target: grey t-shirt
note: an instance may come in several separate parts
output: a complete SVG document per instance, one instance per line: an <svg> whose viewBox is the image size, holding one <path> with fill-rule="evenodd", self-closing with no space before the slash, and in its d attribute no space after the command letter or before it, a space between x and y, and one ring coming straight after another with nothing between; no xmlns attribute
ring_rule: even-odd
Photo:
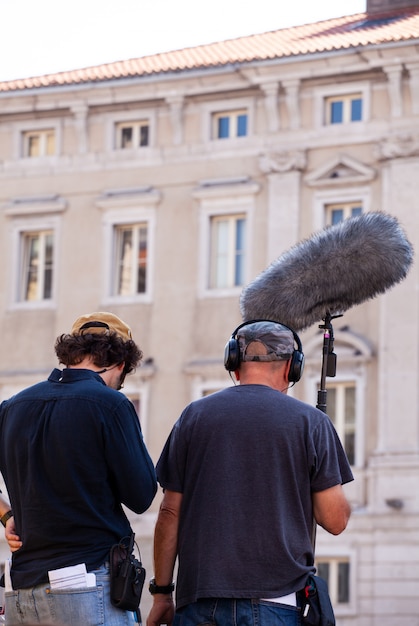
<svg viewBox="0 0 419 626"><path fill-rule="evenodd" d="M313 516L311 494L353 480L350 467L337 434L328 416L317 409L263 385L241 385L226 389L191 403L185 409L170 433L157 465L157 475L162 488L183 493L178 546L179 565L176 592L177 608L203 598L265 598L282 596L302 588L308 572L314 570L311 540Z"/></svg>

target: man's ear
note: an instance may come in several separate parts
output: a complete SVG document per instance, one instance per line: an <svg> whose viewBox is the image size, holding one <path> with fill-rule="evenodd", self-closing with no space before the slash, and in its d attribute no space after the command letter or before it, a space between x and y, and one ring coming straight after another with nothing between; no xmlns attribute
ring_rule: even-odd
<svg viewBox="0 0 419 626"><path fill-rule="evenodd" d="M239 370L235 370L234 373L234 375L237 381L241 380L240 379L240 374Z"/></svg>
<svg viewBox="0 0 419 626"><path fill-rule="evenodd" d="M288 359L285 363L284 372L285 381L288 383L290 382L289 379L289 374L291 366L292 359Z"/></svg>

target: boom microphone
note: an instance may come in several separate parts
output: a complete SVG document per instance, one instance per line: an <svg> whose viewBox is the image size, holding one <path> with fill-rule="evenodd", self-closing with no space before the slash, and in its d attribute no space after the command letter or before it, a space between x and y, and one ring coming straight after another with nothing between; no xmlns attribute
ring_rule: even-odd
<svg viewBox="0 0 419 626"><path fill-rule="evenodd" d="M244 321L255 319L265 319L276 320L294 329L300 331L325 318L339 316L349 308L372 298L404 279L413 260L413 249L395 217L382 212L373 212L345 220L336 225L328 227L297 244L283 254L243 289L240 299L240 310Z"/></svg>

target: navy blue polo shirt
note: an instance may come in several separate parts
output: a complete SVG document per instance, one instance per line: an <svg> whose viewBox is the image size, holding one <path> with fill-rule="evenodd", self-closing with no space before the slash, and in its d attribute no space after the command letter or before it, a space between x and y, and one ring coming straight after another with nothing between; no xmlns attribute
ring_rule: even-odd
<svg viewBox="0 0 419 626"><path fill-rule="evenodd" d="M138 418L132 403L121 393L106 386L102 378L90 369L55 369L47 380L26 389L0 404L0 470L4 478L14 515L16 529L23 543L22 548L13 553L11 576L14 589L30 587L47 581L49 570L85 562L88 570L95 569L107 560L111 546L130 533L130 525L121 504L138 513L144 512L150 505L156 493L156 479L154 466L144 443Z"/></svg>

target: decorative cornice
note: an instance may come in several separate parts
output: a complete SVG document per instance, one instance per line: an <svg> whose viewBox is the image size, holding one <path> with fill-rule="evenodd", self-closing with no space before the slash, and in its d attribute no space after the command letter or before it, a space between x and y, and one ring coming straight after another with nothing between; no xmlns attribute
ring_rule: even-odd
<svg viewBox="0 0 419 626"><path fill-rule="evenodd" d="M388 160L398 158L402 158L415 156L419 156L419 137L415 137L409 134L405 134L389 138L386 138L379 142L375 147L375 157L379 160Z"/></svg>
<svg viewBox="0 0 419 626"><path fill-rule="evenodd" d="M96 199L95 206L103 210L108 210L112 208L124 207L142 205L156 205L161 199L161 192L150 186L145 187L124 189L113 189L105 190L100 197Z"/></svg>
<svg viewBox="0 0 419 626"><path fill-rule="evenodd" d="M283 173L295 170L300 171L305 169L307 161L305 151L300 150L290 151L282 150L284 151L279 151L264 153L259 156L259 166L262 172L266 174L275 173Z"/></svg>
<svg viewBox="0 0 419 626"><path fill-rule="evenodd" d="M330 160L323 164L305 177L306 184L311 187L327 187L346 186L354 183L361 184L370 182L375 178L376 174L375 170L371 167L348 155L342 154L338 154Z"/></svg>
<svg viewBox="0 0 419 626"><path fill-rule="evenodd" d="M52 195L24 197L18 197L11 199L11 201L2 206L5 215L14 217L21 216L26 216L36 214L53 214L60 213L66 210L68 202L57 194Z"/></svg>
<svg viewBox="0 0 419 626"><path fill-rule="evenodd" d="M199 181L199 187L198 187L192 191L192 197L201 200L220 197L228 197L240 195L254 195L260 191L260 186L257 182L253 181L248 177L237 177L239 178L223 179L209 179Z"/></svg>

